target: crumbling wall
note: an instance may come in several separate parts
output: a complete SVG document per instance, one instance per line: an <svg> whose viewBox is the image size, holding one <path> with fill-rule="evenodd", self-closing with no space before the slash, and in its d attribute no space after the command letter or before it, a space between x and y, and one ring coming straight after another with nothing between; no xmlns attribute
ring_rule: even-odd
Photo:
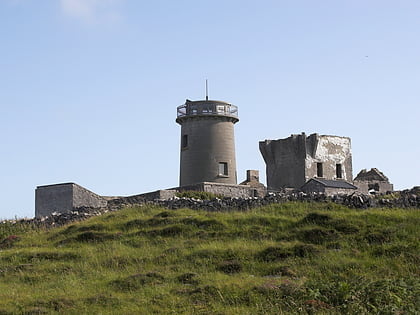
<svg viewBox="0 0 420 315"><path fill-rule="evenodd" d="M278 191L285 187L300 188L305 182L305 168L306 146L305 144L306 136L303 132L301 135L294 135L285 139L259 141L259 148L266 164L266 169L267 189L273 191Z"/></svg>
<svg viewBox="0 0 420 315"><path fill-rule="evenodd" d="M393 184L390 183L388 178L380 171L376 168L372 168L369 172L365 169L361 170L354 180L354 184L357 186L359 191L363 193L374 193L381 194L393 191Z"/></svg>
<svg viewBox="0 0 420 315"><path fill-rule="evenodd" d="M322 178L334 180L335 179L341 179L349 181L353 180L352 169L351 142L350 138L337 136L312 134L307 139L307 154L305 162L305 179L306 181L317 176L317 164L322 163L323 174ZM341 165L341 175L337 177L337 165Z"/></svg>

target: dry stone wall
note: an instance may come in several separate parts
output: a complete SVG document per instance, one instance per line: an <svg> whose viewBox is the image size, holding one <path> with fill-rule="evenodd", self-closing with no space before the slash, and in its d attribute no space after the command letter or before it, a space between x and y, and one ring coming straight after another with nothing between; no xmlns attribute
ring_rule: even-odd
<svg viewBox="0 0 420 315"><path fill-rule="evenodd" d="M290 201L315 202L332 202L348 206L352 208L365 209L376 207L383 207L416 208L420 210L420 187L416 187L412 189L399 192L394 198L379 198L361 194L341 195L329 197L322 194L306 194L301 192L269 193L266 197L229 198L206 200L173 197L165 200L161 199L152 200L147 200L141 196L123 197L123 198L111 200L106 207L83 207L64 213L53 213L49 216L39 217L32 219L10 220L0 222L25 223L48 227L61 226L72 222L84 220L91 217L101 215L111 211L117 211L127 206L157 205L170 209L190 208L211 211L233 211L237 210L244 211L269 204L282 203Z"/></svg>

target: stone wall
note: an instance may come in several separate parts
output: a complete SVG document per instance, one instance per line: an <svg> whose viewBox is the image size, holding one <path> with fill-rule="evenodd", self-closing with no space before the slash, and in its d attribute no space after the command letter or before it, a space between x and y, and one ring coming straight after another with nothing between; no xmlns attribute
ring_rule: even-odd
<svg viewBox="0 0 420 315"><path fill-rule="evenodd" d="M304 135L293 135L285 139L271 140L267 140L259 142L259 148L266 164L266 171L267 189L277 191L287 187L300 188L305 182L305 161L306 155L305 142L306 136Z"/></svg>
<svg viewBox="0 0 420 315"><path fill-rule="evenodd" d="M106 207L97 208L89 207L83 207L64 213L53 213L45 217L37 217L33 219L9 220L6 222L25 223L48 227L59 226L73 222L84 220L93 216L101 215L110 211L116 211L126 206L132 206L155 205L171 209L189 208L210 211L244 211L269 204L282 203L290 201L315 202L332 202L348 206L352 208L365 209L377 207L384 207L413 208L420 209L420 187L415 187L412 189L399 192L392 198L375 197L354 193L350 195L332 196L327 196L323 194L309 194L293 192L281 193L270 193L266 196L262 198L255 197L241 198L228 198L208 200L201 200L190 198L180 198L174 197L167 200L163 200L145 201L141 196L126 197L122 197L119 203L117 199L110 201Z"/></svg>
<svg viewBox="0 0 420 315"><path fill-rule="evenodd" d="M158 200L166 200L174 197L178 191L183 191L190 190L208 192L218 195L237 198L243 198L260 196L262 198L265 194L264 186L258 188L247 185L238 185L217 183L203 182L203 183L164 190L160 190L148 193L124 197L110 197L100 196L74 183L68 183L42 186L38 186L35 193L35 217L41 217L48 216L55 212L65 213L81 207L87 207L98 208L110 206L119 206L144 203L144 202Z"/></svg>
<svg viewBox="0 0 420 315"><path fill-rule="evenodd" d="M63 212L71 211L73 208L73 183L65 183L61 184L41 186L38 186L35 191L35 216L38 217L48 216L52 213L56 211Z"/></svg>
<svg viewBox="0 0 420 315"><path fill-rule="evenodd" d="M389 181L388 177L387 177L380 171L376 168L372 168L372 169L368 171L365 169L361 170L354 180L354 184L357 186L359 191L366 194L372 192L378 194L382 194L393 191L393 185Z"/></svg>
<svg viewBox="0 0 420 315"><path fill-rule="evenodd" d="M83 206L92 207L104 207L107 205L107 201L102 197L76 184L73 184L73 202L72 207L74 208L78 208Z"/></svg>
<svg viewBox="0 0 420 315"><path fill-rule="evenodd" d="M226 196L234 198L242 198L253 197L259 195L256 189L246 185L234 185L218 183L206 182L198 183L193 185L183 186L176 189L182 191L200 191L213 193L213 194Z"/></svg>
<svg viewBox="0 0 420 315"><path fill-rule="evenodd" d="M356 181L355 179L354 184L358 187L358 191L362 193L367 194L373 190L375 193L382 194L393 191L393 184L389 183L390 182L371 180L373 181Z"/></svg>

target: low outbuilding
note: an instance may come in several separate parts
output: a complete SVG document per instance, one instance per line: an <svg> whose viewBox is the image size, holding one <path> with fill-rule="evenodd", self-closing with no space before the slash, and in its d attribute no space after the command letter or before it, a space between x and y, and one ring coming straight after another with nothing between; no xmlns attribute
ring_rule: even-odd
<svg viewBox="0 0 420 315"><path fill-rule="evenodd" d="M331 180L320 178L311 178L301 187L301 191L308 193L322 193L328 196L344 194L351 194L357 190L356 186L343 180Z"/></svg>

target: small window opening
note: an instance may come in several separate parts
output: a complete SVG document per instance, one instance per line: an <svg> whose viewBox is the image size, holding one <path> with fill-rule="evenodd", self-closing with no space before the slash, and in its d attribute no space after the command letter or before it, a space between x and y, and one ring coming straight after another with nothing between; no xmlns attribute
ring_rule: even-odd
<svg viewBox="0 0 420 315"><path fill-rule="evenodd" d="M373 190L378 192L380 189L378 188L380 188L378 183L374 183L372 184L368 184L368 190Z"/></svg>
<svg viewBox="0 0 420 315"><path fill-rule="evenodd" d="M321 163L317 163L317 177L323 177L323 164Z"/></svg>
<svg viewBox="0 0 420 315"><path fill-rule="evenodd" d="M228 176L228 163L226 162L219 162L219 175L224 176Z"/></svg>
<svg viewBox="0 0 420 315"><path fill-rule="evenodd" d="M187 148L188 146L188 135L183 135L182 138L182 142L181 140L182 144L182 148Z"/></svg>
<svg viewBox="0 0 420 315"><path fill-rule="evenodd" d="M336 164L336 178L342 178L342 165L340 164Z"/></svg>

